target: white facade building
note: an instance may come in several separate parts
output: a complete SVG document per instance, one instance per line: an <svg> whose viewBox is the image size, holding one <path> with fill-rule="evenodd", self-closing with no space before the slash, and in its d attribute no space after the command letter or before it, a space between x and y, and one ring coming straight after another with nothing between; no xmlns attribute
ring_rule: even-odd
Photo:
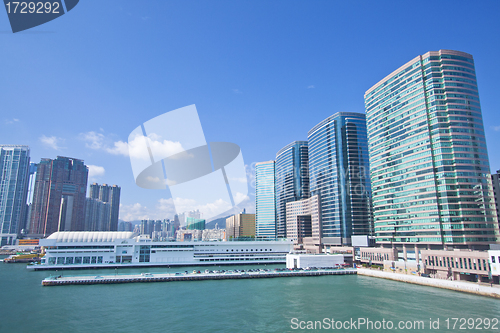
<svg viewBox="0 0 500 333"><path fill-rule="evenodd" d="M56 232L47 238L40 240L40 244L45 250L45 255L42 259L40 264L28 266L28 268L37 270L44 269L104 268L115 267L168 266L236 264L286 263L286 256L291 250L292 242L287 240L273 241L264 241L200 242L175 242L153 241L148 237L141 236L133 238L133 232Z"/></svg>
<svg viewBox="0 0 500 333"><path fill-rule="evenodd" d="M314 267L318 268L320 267L329 268L338 267L344 264L344 256L341 254L332 255L314 254L295 254L291 253L286 255L286 264L287 268L301 268Z"/></svg>

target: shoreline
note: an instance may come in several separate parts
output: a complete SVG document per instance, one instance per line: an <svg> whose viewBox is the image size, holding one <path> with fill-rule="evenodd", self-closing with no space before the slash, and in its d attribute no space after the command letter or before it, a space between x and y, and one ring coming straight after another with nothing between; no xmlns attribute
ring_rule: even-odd
<svg viewBox="0 0 500 333"><path fill-rule="evenodd" d="M500 288L496 287L486 286L470 282L456 281L444 280L440 279L423 277L389 272L379 271L362 268L357 268L357 275L388 279L396 281L428 286L468 293L500 299Z"/></svg>

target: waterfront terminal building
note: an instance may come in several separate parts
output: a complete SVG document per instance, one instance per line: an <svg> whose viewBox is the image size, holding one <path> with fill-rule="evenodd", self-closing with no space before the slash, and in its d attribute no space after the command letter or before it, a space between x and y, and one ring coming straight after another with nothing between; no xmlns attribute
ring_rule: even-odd
<svg viewBox="0 0 500 333"><path fill-rule="evenodd" d="M46 250L40 264L27 266L31 269L37 270L48 269L75 269L98 268L135 267L168 266L232 265L251 264L273 264L286 262L286 255L292 250L292 242L286 239L278 240L245 241L177 242L153 241L147 236L141 236L133 237L133 232L56 232L45 239L41 239L39 243Z"/></svg>

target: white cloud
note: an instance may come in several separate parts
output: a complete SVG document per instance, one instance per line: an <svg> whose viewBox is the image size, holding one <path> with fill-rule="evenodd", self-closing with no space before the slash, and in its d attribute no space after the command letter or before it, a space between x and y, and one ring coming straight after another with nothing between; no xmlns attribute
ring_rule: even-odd
<svg viewBox="0 0 500 333"><path fill-rule="evenodd" d="M114 147L112 148L106 148L105 150L110 153L117 155L129 156L128 144L125 142L122 141L118 141L114 143Z"/></svg>
<svg viewBox="0 0 500 333"><path fill-rule="evenodd" d="M7 124L12 124L20 121L18 120L20 119L14 118L13 119L9 119L4 122Z"/></svg>
<svg viewBox="0 0 500 333"><path fill-rule="evenodd" d="M155 157L160 156L164 157L178 154L175 158L188 158L193 156L187 153L179 154L185 152L185 151L180 142L175 142L167 140L162 140L161 136L153 133L145 137L139 134L128 143L120 140L114 142L109 136L93 131L79 134L80 139L84 141L87 148L104 151L116 155L129 156L136 159L149 161L150 159L149 152L147 148L148 144Z"/></svg>
<svg viewBox="0 0 500 333"><path fill-rule="evenodd" d="M241 93L243 92L238 89L232 89L233 93L238 94L243 94Z"/></svg>
<svg viewBox="0 0 500 333"><path fill-rule="evenodd" d="M119 217L122 220L126 221L130 221L146 219L152 218L148 212L147 206L143 206L139 203L134 203L136 204L128 205L120 204Z"/></svg>
<svg viewBox="0 0 500 333"><path fill-rule="evenodd" d="M494 131L498 131L496 132L500 131L500 126L493 126L491 127Z"/></svg>
<svg viewBox="0 0 500 333"><path fill-rule="evenodd" d="M79 135L81 139L85 141L85 145L87 148L96 149L102 149L104 144L104 140L105 138L103 134L94 132L95 131L91 131L86 133L82 133Z"/></svg>
<svg viewBox="0 0 500 333"><path fill-rule="evenodd" d="M60 144L64 142L64 139L55 137L55 136L48 137L44 135L42 135L39 139L45 146L51 148L55 150L61 150Z"/></svg>
<svg viewBox="0 0 500 333"><path fill-rule="evenodd" d="M309 89L313 89L316 87L314 85L310 85L306 88Z"/></svg>
<svg viewBox="0 0 500 333"><path fill-rule="evenodd" d="M158 203L156 207L157 211L157 214L163 216L162 219L167 218L172 218L176 214L176 210L174 206L172 198L166 199L163 198L158 200Z"/></svg>
<svg viewBox="0 0 500 333"><path fill-rule="evenodd" d="M161 140L161 137L153 133L147 137L140 135L137 136L128 143L121 141L114 142L114 148L106 148L106 151L113 154L127 156L142 160L150 161L149 151L145 149L146 145L145 140L146 139L151 150L157 156L169 156L186 151L179 142L175 142L167 140ZM188 154L183 154L178 157L188 157Z"/></svg>
<svg viewBox="0 0 500 333"><path fill-rule="evenodd" d="M101 166L91 165L87 165L89 169L89 179L94 179L101 176L104 176L105 172L105 168Z"/></svg>
<svg viewBox="0 0 500 333"><path fill-rule="evenodd" d="M176 211L180 213L195 210L199 210L202 214L202 218L207 218L209 219L229 210L233 208L232 204L227 202L220 198L211 203L201 204L196 201L192 199L178 198L178 197L173 199L175 206Z"/></svg>

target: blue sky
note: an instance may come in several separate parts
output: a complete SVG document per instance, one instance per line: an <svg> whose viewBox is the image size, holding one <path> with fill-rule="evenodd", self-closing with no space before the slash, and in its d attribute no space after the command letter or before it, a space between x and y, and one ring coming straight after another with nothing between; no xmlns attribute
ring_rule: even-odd
<svg viewBox="0 0 500 333"><path fill-rule="evenodd" d="M500 1L258 1L170 1L82 0L72 11L55 20L24 32L12 34L6 12L0 12L0 58L3 70L0 80L0 144L26 144L30 146L32 161L39 162L42 157L54 158L58 155L80 158L93 167L91 181L122 186L120 218L127 220L146 218L170 218L172 212L166 191L141 189L135 185L129 158L120 152L115 143L126 142L132 130L149 119L172 110L195 103L207 141L234 142L240 146L250 174L252 163L274 159L276 152L291 141L307 139L308 130L325 118L339 111L364 112L364 92L387 75L416 56L431 50L452 49L467 52L474 56L492 172L500 169L499 142L498 90L500 41ZM246 206L253 210L252 195Z"/></svg>

